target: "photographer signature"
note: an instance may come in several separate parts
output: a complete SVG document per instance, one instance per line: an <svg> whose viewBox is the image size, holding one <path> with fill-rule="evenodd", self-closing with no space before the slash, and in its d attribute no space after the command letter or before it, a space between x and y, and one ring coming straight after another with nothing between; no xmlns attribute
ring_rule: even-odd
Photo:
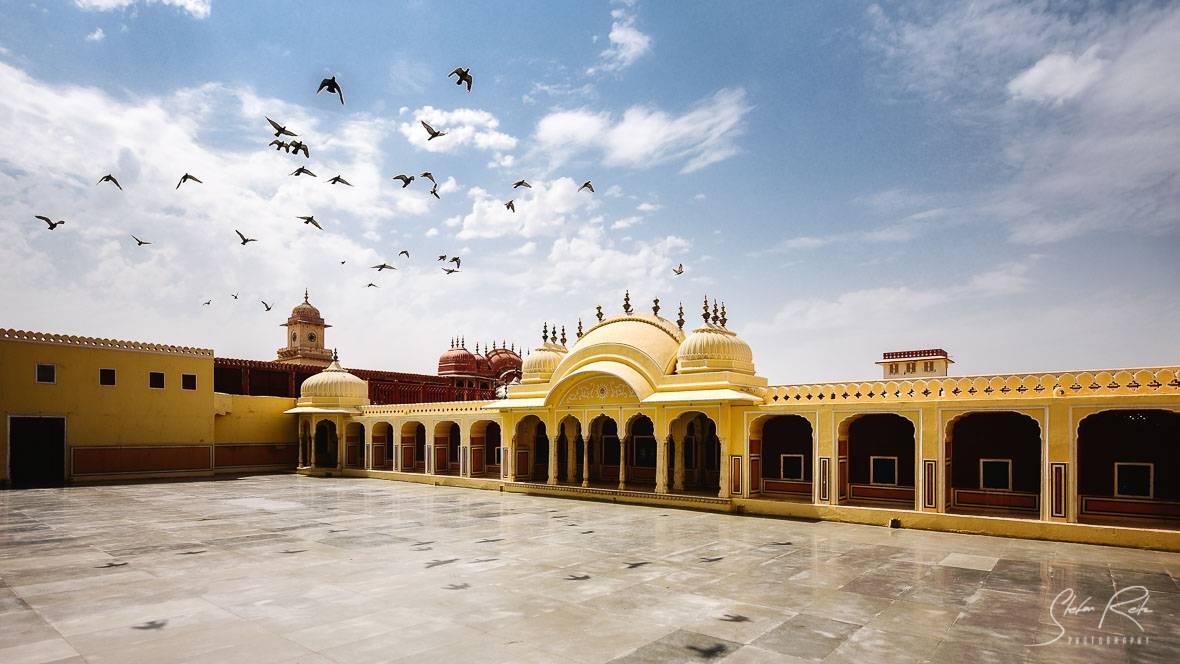
<svg viewBox="0 0 1180 664"><path fill-rule="evenodd" d="M1150 593L1146 587L1137 585L1124 588L1117 591L1111 596L1102 611L1097 627L1100 631L1108 618L1114 615L1121 616L1133 623L1142 633L1144 629L1138 618L1153 612L1146 606ZM1059 631L1057 635L1048 641L1031 645L1031 647L1046 646L1055 643L1066 634L1066 630L1059 620L1060 616L1068 617L1097 612L1097 607L1090 604L1092 597L1087 597L1079 602L1077 594L1072 588L1066 588L1057 595L1049 607L1050 618Z"/></svg>

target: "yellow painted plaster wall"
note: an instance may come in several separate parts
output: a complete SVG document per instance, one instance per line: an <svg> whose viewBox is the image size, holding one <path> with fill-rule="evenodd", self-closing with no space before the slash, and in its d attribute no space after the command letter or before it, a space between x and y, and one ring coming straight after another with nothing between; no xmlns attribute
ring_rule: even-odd
<svg viewBox="0 0 1180 664"><path fill-rule="evenodd" d="M215 393L214 437L217 444L235 444L297 442L297 418L285 415L285 411L295 406L296 399L280 397L237 395Z"/></svg>

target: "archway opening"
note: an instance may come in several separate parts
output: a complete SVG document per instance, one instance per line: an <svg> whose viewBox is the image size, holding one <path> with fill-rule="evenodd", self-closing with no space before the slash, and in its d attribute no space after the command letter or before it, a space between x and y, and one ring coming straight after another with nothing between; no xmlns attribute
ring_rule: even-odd
<svg viewBox="0 0 1180 664"><path fill-rule="evenodd" d="M558 447L558 481L568 484L580 484L582 480L580 469L582 462L582 447L581 422L575 417L569 414L558 423L558 436L555 442Z"/></svg>
<svg viewBox="0 0 1180 664"><path fill-rule="evenodd" d="M1088 416L1079 423L1077 457L1078 520L1086 523L1180 529L1180 414L1171 411L1149 410L1108 410Z"/></svg>
<svg viewBox="0 0 1180 664"><path fill-rule="evenodd" d="M671 428L671 439L668 452L669 483L670 491L678 493L687 493L717 496L721 493L721 452L720 441L716 434L716 423L701 412L693 411L682 414L673 421Z"/></svg>
<svg viewBox="0 0 1180 664"><path fill-rule="evenodd" d="M318 468L335 468L338 464L338 437L335 423L329 420L321 420L316 423L314 443L314 465Z"/></svg>
<svg viewBox="0 0 1180 664"><path fill-rule="evenodd" d="M838 502L842 504L913 510L915 506L915 461L916 445L914 424L906 418L892 413L859 415L843 422L840 428L838 456L839 481Z"/></svg>
<svg viewBox="0 0 1180 664"><path fill-rule="evenodd" d="M604 415L600 415L590 422L590 440L588 445L591 481L600 483L611 488L617 486L619 478L620 450L619 431L618 423L611 417Z"/></svg>
<svg viewBox="0 0 1180 664"><path fill-rule="evenodd" d="M949 472L945 473L948 482L947 511L957 513L1039 518L1040 510L1042 446L1040 427L1036 420L1024 414L1011 412L979 412L966 414L953 420L948 426L944 458Z"/></svg>
<svg viewBox="0 0 1180 664"><path fill-rule="evenodd" d="M373 469L392 470L394 459L394 430L391 424L383 422L375 425L373 436Z"/></svg>
<svg viewBox="0 0 1180 664"><path fill-rule="evenodd" d="M435 425L433 435L433 449L434 455L432 473L439 475L458 475L460 467L460 448L461 432L458 424L450 421L442 421Z"/></svg>
<svg viewBox="0 0 1180 664"><path fill-rule="evenodd" d="M798 502L813 502L814 441L811 423L806 418L796 415L781 415L760 419L752 425L750 435L750 471L751 493L760 493L765 498Z"/></svg>
<svg viewBox="0 0 1180 664"><path fill-rule="evenodd" d="M654 424L650 418L642 414L635 416L628 421L627 433L624 446L625 450L624 461L627 465L625 473L625 482L632 485L649 486L655 484L657 465L657 456ZM621 488L625 488L621 482Z"/></svg>
<svg viewBox="0 0 1180 664"><path fill-rule="evenodd" d="M427 436L424 424L410 421L402 424L400 445L401 451L400 468L401 472L426 473L426 440Z"/></svg>
<svg viewBox="0 0 1180 664"><path fill-rule="evenodd" d="M470 435L471 457L471 463L470 476L475 477L493 477L498 478L500 474L500 460L501 430L498 423L491 421L480 421L473 424Z"/></svg>
<svg viewBox="0 0 1180 664"><path fill-rule="evenodd" d="M364 425L358 422L350 422L345 425L345 467L357 469L365 469L365 432Z"/></svg>
<svg viewBox="0 0 1180 664"><path fill-rule="evenodd" d="M512 471L512 478L518 481L544 481L546 476L542 473L547 471L548 440L545 431L544 423L536 415L527 415L517 423L513 446L514 454ZM542 463L537 460L540 455L538 448L542 442L546 458Z"/></svg>

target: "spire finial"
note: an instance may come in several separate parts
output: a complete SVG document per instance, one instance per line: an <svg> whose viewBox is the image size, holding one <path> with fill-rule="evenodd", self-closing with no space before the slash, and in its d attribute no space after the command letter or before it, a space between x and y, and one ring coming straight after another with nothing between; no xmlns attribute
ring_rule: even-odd
<svg viewBox="0 0 1180 664"><path fill-rule="evenodd" d="M309 304L309 297L308 290L309 289L305 288L305 293L304 302L305 304Z"/></svg>
<svg viewBox="0 0 1180 664"><path fill-rule="evenodd" d="M479 342L476 342L475 347L475 354L479 355Z"/></svg>
<svg viewBox="0 0 1180 664"><path fill-rule="evenodd" d="M460 348L466 349L465 348L465 336L461 336L460 339Z"/></svg>
<svg viewBox="0 0 1180 664"><path fill-rule="evenodd" d="M712 322L715 326L717 324L719 319L718 312L718 308L716 299L714 299L712 309Z"/></svg>
<svg viewBox="0 0 1180 664"><path fill-rule="evenodd" d="M623 308L624 312L628 315L632 313L632 308L630 302L629 289L625 291L624 304Z"/></svg>
<svg viewBox="0 0 1180 664"><path fill-rule="evenodd" d="M681 301L678 308L678 317L677 319L678 329L683 330L685 322L684 315L684 309Z"/></svg>
<svg viewBox="0 0 1180 664"><path fill-rule="evenodd" d="M338 362L338 352L336 348L334 348L333 351L333 360L334 362Z"/></svg>
<svg viewBox="0 0 1180 664"><path fill-rule="evenodd" d="M706 325L709 323L709 308L707 294L706 294L704 299L703 306L703 318Z"/></svg>
<svg viewBox="0 0 1180 664"><path fill-rule="evenodd" d="M581 320L579 316L578 322L577 331L576 335L578 339L581 339L583 335L583 325Z"/></svg>
<svg viewBox="0 0 1180 664"><path fill-rule="evenodd" d="M596 315L597 319L600 323L604 320L604 315L602 311L602 305L596 305Z"/></svg>
<svg viewBox="0 0 1180 664"><path fill-rule="evenodd" d="M560 342L563 347L566 346L567 339L564 324L561 327L561 333Z"/></svg>
<svg viewBox="0 0 1180 664"><path fill-rule="evenodd" d="M659 298L657 297L653 299L653 315L658 316L660 308L659 303Z"/></svg>
<svg viewBox="0 0 1180 664"><path fill-rule="evenodd" d="M549 323L545 322L543 328L542 336L542 340L543 344L548 342L549 333L548 332L548 324Z"/></svg>
<svg viewBox="0 0 1180 664"><path fill-rule="evenodd" d="M720 323L722 327L726 327L727 320L725 304L726 303L722 302L721 307Z"/></svg>

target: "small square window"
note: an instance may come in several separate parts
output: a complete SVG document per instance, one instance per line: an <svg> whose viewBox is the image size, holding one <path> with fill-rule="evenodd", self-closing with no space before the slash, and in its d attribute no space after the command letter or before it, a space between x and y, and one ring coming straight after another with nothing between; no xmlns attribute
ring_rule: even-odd
<svg viewBox="0 0 1180 664"><path fill-rule="evenodd" d="M182 374L182 382L181 387L185 390L197 390L197 376L194 374Z"/></svg>
<svg viewBox="0 0 1180 664"><path fill-rule="evenodd" d="M870 484L882 484L895 485L898 483L897 472L897 457L875 456L870 456Z"/></svg>
<svg viewBox="0 0 1180 664"><path fill-rule="evenodd" d="M1154 464L1148 463L1115 463L1115 495L1121 497L1134 497L1149 498L1153 497L1153 486Z"/></svg>
<svg viewBox="0 0 1180 664"><path fill-rule="evenodd" d="M37 364L36 369L36 382L44 384L56 384L56 365L52 364Z"/></svg>
<svg viewBox="0 0 1180 664"><path fill-rule="evenodd" d="M149 387L155 389L164 389L165 385L165 374L162 372L149 372Z"/></svg>
<svg viewBox="0 0 1180 664"><path fill-rule="evenodd" d="M907 374L916 372L916 362L910 362L906 363L905 372Z"/></svg>
<svg viewBox="0 0 1180 664"><path fill-rule="evenodd" d="M894 375L898 373L898 365L895 363L891 363L889 366L889 374Z"/></svg>
<svg viewBox="0 0 1180 664"><path fill-rule="evenodd" d="M1011 490L1011 459L980 459L980 489Z"/></svg>
<svg viewBox="0 0 1180 664"><path fill-rule="evenodd" d="M783 454L780 458L780 478L786 480L798 480L800 481L804 479L804 456L796 454Z"/></svg>
<svg viewBox="0 0 1180 664"><path fill-rule="evenodd" d="M109 368L99 369L99 383L103 386L112 386L116 385L116 370Z"/></svg>

